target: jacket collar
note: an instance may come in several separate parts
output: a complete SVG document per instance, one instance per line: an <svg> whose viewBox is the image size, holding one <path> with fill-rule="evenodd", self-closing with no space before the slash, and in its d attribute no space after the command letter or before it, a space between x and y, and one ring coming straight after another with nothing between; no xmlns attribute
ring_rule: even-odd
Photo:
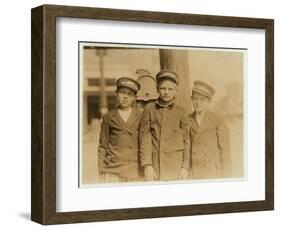
<svg viewBox="0 0 281 230"><path fill-rule="evenodd" d="M175 100L174 99L168 103L163 103L161 99L159 97L155 102L155 104L162 108L168 108L173 106L175 102Z"/></svg>
<svg viewBox="0 0 281 230"><path fill-rule="evenodd" d="M134 107L131 112L127 121L126 123L121 117L117 109L114 109L113 113L111 117L111 121L116 125L123 129L127 130L129 133L133 133L132 132L130 129L131 127L135 122L138 118L138 114L136 109Z"/></svg>
<svg viewBox="0 0 281 230"><path fill-rule="evenodd" d="M202 120L198 128L198 130L193 142L195 142L202 133L208 128L210 124L210 120L212 119L212 113L210 111L206 110L204 113L203 119ZM193 121L193 122L197 124L196 117L196 115L195 110L192 115Z"/></svg>

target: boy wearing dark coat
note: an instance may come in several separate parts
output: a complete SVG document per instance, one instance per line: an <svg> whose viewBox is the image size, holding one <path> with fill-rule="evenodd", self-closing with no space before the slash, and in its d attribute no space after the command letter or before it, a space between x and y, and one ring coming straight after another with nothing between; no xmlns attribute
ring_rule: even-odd
<svg viewBox="0 0 281 230"><path fill-rule="evenodd" d="M175 180L188 179L190 160L190 145L188 137L187 139L188 115L184 108L174 103L174 101L178 91L178 85L179 83L178 76L175 72L168 70L161 70L156 76L159 97L155 103L151 103L146 106L143 113L140 125L140 134L139 138L140 142L140 160L146 181L165 180Z"/></svg>
<svg viewBox="0 0 281 230"><path fill-rule="evenodd" d="M141 112L137 111L133 106L136 99L136 94L140 87L139 83L133 79L129 78L119 78L116 83L117 87L117 96L118 106L103 117L102 121L100 137L100 142L98 151L99 161L99 169L101 182L105 183L138 181L140 177L139 173L138 152L138 132L141 116Z"/></svg>
<svg viewBox="0 0 281 230"><path fill-rule="evenodd" d="M213 87L206 83L201 81L195 81L192 91L192 100L194 111L189 117L190 121L190 129L189 134L191 141L191 154L192 176L193 179L201 179L222 178L231 177L232 173L230 147L230 136L228 127L222 116L214 112L211 112L208 108L215 91Z"/></svg>

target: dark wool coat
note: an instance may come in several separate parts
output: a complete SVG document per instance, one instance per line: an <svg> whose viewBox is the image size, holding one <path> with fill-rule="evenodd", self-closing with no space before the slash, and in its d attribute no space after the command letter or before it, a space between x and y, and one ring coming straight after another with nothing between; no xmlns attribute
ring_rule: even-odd
<svg viewBox="0 0 281 230"><path fill-rule="evenodd" d="M195 179L207 179L212 178L231 177L231 164L230 145L230 141L229 130L222 116L212 112L206 111L200 125L197 122L195 118L195 113L190 114L189 118L190 120L190 128L189 135L191 139L191 156L192 178Z"/></svg>
<svg viewBox="0 0 281 230"><path fill-rule="evenodd" d="M140 142L140 156L141 166L152 165L156 173L159 180L175 180L179 179L179 173L181 168L189 169L190 155L190 145L188 137L187 139L188 115L184 109L184 108L176 104L172 104L167 107L162 106L157 100L155 103L148 104L144 110L141 121L139 138Z"/></svg>
<svg viewBox="0 0 281 230"><path fill-rule="evenodd" d="M102 121L100 137L100 142L98 151L99 157L99 169L100 173L107 172L118 174L120 177L133 178L137 178L139 175L138 142L138 133L139 125L141 117L141 112L133 109L127 121L128 122L123 121L117 109L114 109L104 116Z"/></svg>

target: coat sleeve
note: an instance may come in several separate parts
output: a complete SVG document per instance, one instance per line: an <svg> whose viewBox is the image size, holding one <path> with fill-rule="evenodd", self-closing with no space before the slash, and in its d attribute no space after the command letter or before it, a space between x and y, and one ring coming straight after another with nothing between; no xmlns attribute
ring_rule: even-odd
<svg viewBox="0 0 281 230"><path fill-rule="evenodd" d="M141 167L142 167L146 165L152 165L152 142L150 129L151 123L151 118L150 113L148 108L145 108L140 122L139 131L139 147L140 161Z"/></svg>
<svg viewBox="0 0 281 230"><path fill-rule="evenodd" d="M220 152L221 155L220 155L222 166L222 176L225 177L231 177L232 175L232 164L231 159L230 142L230 138L229 129L227 125L222 117L219 117L218 119L218 123L216 129L217 135L218 145Z"/></svg>
<svg viewBox="0 0 281 230"><path fill-rule="evenodd" d="M190 169L191 151L191 146L190 133L190 129L191 125L189 120L188 113L186 112L184 112L181 119L181 127L183 131L184 150L182 165L182 168L184 168L188 170Z"/></svg>
<svg viewBox="0 0 281 230"><path fill-rule="evenodd" d="M99 172L101 173L104 166L104 161L106 154L108 150L109 138L109 128L108 121L105 116L102 121L100 135L98 151L98 162Z"/></svg>

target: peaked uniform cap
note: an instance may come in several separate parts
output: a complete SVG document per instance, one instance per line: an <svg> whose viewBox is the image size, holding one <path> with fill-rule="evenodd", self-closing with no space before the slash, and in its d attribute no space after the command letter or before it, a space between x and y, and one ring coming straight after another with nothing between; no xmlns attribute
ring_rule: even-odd
<svg viewBox="0 0 281 230"><path fill-rule="evenodd" d="M131 78L126 77L122 77L118 79L116 83L117 89L120 87L126 87L131 89L136 93L137 93L141 86L140 85L137 81Z"/></svg>
<svg viewBox="0 0 281 230"><path fill-rule="evenodd" d="M161 71L157 73L156 78L157 83L159 83L160 80L165 79L169 79L173 81L178 85L179 83L179 78L177 74L177 73L174 72L170 70L161 70Z"/></svg>
<svg viewBox="0 0 281 230"><path fill-rule="evenodd" d="M195 81L194 84L194 88L193 86L192 92L195 92L205 96L209 98L212 98L215 93L215 89L210 85L202 81Z"/></svg>

